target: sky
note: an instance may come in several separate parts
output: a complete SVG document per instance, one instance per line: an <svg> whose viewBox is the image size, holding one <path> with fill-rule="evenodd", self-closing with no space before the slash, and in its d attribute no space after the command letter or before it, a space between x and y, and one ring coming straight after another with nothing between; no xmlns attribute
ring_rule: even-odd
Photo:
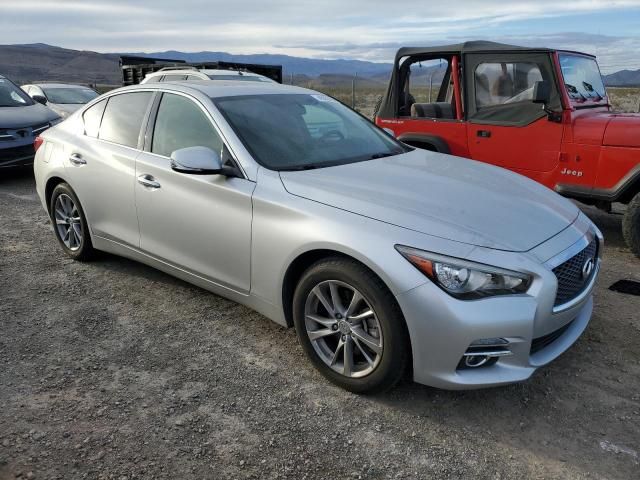
<svg viewBox="0 0 640 480"><path fill-rule="evenodd" d="M525 45L573 49L598 55L603 74L623 69L640 69L640 0L533 0L434 1L426 0L291 0L138 0L0 0L0 44L44 43L69 48L102 52L223 51L236 54L259 53L276 53L303 57L335 59L339 58L389 62L399 46L435 45L480 39Z"/></svg>

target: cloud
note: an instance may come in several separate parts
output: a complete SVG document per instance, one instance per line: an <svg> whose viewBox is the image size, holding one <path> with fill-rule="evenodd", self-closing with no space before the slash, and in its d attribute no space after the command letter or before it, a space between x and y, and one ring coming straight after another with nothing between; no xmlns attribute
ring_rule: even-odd
<svg viewBox="0 0 640 480"><path fill-rule="evenodd" d="M3 0L0 21L0 43L27 43L42 42L73 48L110 52L118 51L209 50L237 53L278 53L319 58L354 58L376 61L389 61L398 47L411 44L426 45L457 42L463 39L487 39L517 43L568 47L598 53L611 65L627 64L640 66L640 54L629 50L629 45L637 45L636 28L640 20L640 0L575 0L568 2L553 0L496 0L443 2L370 0L325 0L321 1L247 0L225 1L169 0L86 0ZM621 32L609 21L601 21L603 15L616 15L616 23L626 23L628 31ZM550 24L562 32L573 30L590 33L553 33ZM602 28L611 28L606 33L616 35L596 34Z"/></svg>

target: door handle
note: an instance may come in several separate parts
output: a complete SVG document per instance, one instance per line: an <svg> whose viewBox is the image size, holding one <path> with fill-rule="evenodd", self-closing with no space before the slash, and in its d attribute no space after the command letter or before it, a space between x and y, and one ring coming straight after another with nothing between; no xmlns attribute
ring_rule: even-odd
<svg viewBox="0 0 640 480"><path fill-rule="evenodd" d="M70 163L75 166L81 166L86 164L87 163L85 159L83 159L81 155L77 153L72 153L69 158Z"/></svg>
<svg viewBox="0 0 640 480"><path fill-rule="evenodd" d="M161 187L160 183L156 181L154 177L148 174L143 174L139 176L138 177L138 183L139 183L144 186L153 189L157 189Z"/></svg>
<svg viewBox="0 0 640 480"><path fill-rule="evenodd" d="M484 138L490 138L491 136L491 131L487 130L478 130L477 133L477 137Z"/></svg>

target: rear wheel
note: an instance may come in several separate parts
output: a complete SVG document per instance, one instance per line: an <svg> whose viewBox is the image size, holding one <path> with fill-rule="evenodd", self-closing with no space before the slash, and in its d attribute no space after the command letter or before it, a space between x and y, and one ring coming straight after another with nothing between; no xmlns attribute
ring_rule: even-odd
<svg viewBox="0 0 640 480"><path fill-rule="evenodd" d="M61 183L55 187L50 200L50 217L54 228L54 232L64 252L75 260L84 261L90 260L94 256L95 252L92 244L86 219L79 201L77 197L69 185L65 183Z"/></svg>
<svg viewBox="0 0 640 480"><path fill-rule="evenodd" d="M627 244L631 250L636 256L640 257L640 194L638 192L628 205L625 215L624 215L622 224L623 230L623 235Z"/></svg>
<svg viewBox="0 0 640 480"><path fill-rule="evenodd" d="M406 369L409 347L407 331L402 314L393 296L379 278L364 266L352 260L340 258L332 258L315 263L303 275L294 294L294 321L299 340L305 352L317 369L332 382L350 391L360 393L372 393L389 389L402 377Z"/></svg>

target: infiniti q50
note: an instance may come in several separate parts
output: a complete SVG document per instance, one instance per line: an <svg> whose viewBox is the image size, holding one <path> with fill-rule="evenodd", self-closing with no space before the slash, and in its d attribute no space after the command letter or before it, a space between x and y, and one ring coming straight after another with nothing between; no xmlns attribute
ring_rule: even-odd
<svg viewBox="0 0 640 480"><path fill-rule="evenodd" d="M99 97L38 138L35 168L38 194L51 219L61 249L75 260L89 260L98 249L135 259L255 309L281 325L295 327L302 348L316 368L331 381L354 392L368 392L389 389L409 370L416 382L449 389L475 388L521 381L568 349L586 329L593 309L592 292L600 266L601 234L576 206L537 183L497 167L408 147L330 97L302 88L250 82L191 82L152 84L123 88Z"/></svg>

